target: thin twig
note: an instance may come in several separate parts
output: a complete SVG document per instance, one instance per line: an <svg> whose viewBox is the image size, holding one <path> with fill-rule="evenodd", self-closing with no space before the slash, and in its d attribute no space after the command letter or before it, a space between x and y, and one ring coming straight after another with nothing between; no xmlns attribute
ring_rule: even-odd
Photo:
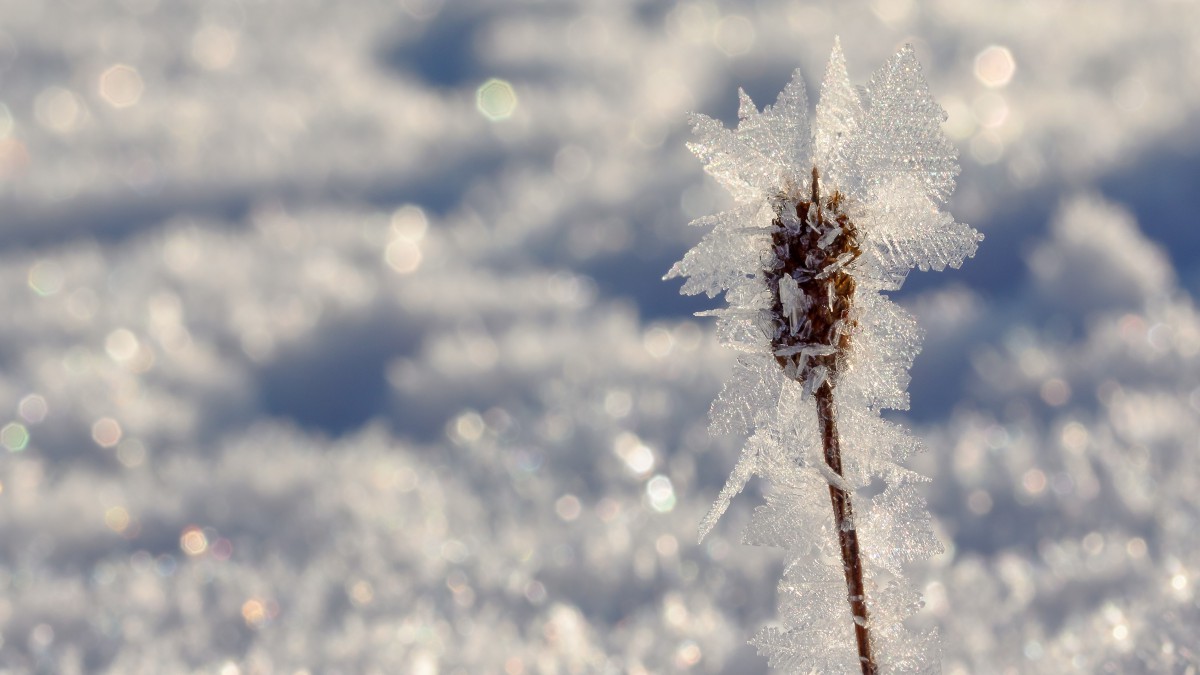
<svg viewBox="0 0 1200 675"><path fill-rule="evenodd" d="M862 563L854 517L851 493L831 484L829 490L840 547L850 606L854 622L857 647L863 675L877 675L878 669L873 656ZM825 460L831 470L842 476L841 450L837 429L832 387L826 381L815 394Z"/></svg>
<svg viewBox="0 0 1200 675"><path fill-rule="evenodd" d="M840 441L837 429L834 393L840 367L851 346L850 329L856 282L843 266L861 255L855 225L842 210L842 196L836 191L826 201L821 199L819 170L812 168L810 200L797 200L793 212L802 225L789 227L782 216L774 222L771 245L777 260L765 272L769 288L773 291L774 333L771 343L780 367L802 384L809 382L816 400L825 462L838 477L843 475ZM876 675L878 668L873 655L862 561L855 524L851 492L831 484L829 488L863 675ZM813 347L833 348L819 355L805 356L804 350ZM797 297L804 298L805 313L801 321L796 315Z"/></svg>

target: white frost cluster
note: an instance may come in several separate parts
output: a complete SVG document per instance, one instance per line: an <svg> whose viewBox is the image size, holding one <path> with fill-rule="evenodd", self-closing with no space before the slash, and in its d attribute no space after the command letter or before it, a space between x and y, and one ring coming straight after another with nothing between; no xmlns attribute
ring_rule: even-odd
<svg viewBox="0 0 1200 675"><path fill-rule="evenodd" d="M839 44L835 42L813 123L799 70L774 104L761 112L743 91L736 130L698 114L693 121L699 139L690 147L739 202L733 210L694 221L714 229L672 269L666 278L686 277L683 293L725 294L729 307L713 311L721 341L741 352L734 375L712 407L713 431L750 434L742 455L699 532L702 539L754 474L768 479L773 489L747 529L746 542L786 547L790 559L780 587L780 627L764 629L754 641L775 666L791 671L850 672L859 669L828 488L831 484L853 493L881 480L887 487L873 497L856 494L856 518L866 569L873 648L884 672L920 672L937 667L935 635L912 635L901 623L920 606L920 597L899 578L904 564L939 552L925 502L914 485L926 478L903 467L920 443L901 427L880 418L882 408L907 409L908 371L922 337L914 319L882 293L899 288L911 268L942 270L972 256L982 236L941 210L957 176L956 152L940 128L946 114L931 97L912 49L905 47L875 73L866 89L851 86ZM773 220L791 218L787 207L810 192L815 167L822 195L841 193L845 213L856 228L861 254L843 265L854 281L851 321L837 330L849 336L849 350L840 356L834 401L843 456L841 477L825 464L813 391L819 385L788 376L776 358L785 355L772 345L770 292L765 275ZM808 305L787 277L778 290L785 318L794 328Z"/></svg>

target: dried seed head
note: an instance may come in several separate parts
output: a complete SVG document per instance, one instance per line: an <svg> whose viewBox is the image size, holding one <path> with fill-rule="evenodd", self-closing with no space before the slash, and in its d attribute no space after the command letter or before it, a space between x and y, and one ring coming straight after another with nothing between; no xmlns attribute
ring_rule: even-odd
<svg viewBox="0 0 1200 675"><path fill-rule="evenodd" d="M780 196L776 209L778 214L771 227L771 247L764 273L772 298L769 320L766 327L776 360L789 376L803 383L810 392L836 376L841 357L850 346L851 313L856 281L846 269L861 253L854 224L844 211L844 199L838 191L827 197L821 196L818 170L813 167L809 198Z"/></svg>

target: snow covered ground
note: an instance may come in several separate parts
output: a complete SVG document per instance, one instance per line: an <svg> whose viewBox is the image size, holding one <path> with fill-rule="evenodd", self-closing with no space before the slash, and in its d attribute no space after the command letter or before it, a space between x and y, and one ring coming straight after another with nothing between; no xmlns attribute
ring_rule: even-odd
<svg viewBox="0 0 1200 675"><path fill-rule="evenodd" d="M685 222L723 206L721 191L683 147L689 109L734 121L738 86L769 103L798 65L815 85L836 33L858 82L905 41L914 45L962 155L963 173L950 211L988 237L962 271L913 275L897 299L918 315L928 337L914 368L908 422L929 448L913 467L933 477L927 491L947 553L911 574L925 587L928 621L943 633L946 673L1186 673L1200 666L1200 319L1193 298L1200 290L1200 4L1184 0L681 2L621 0L211 0L0 0L0 532L0 673L765 673L765 661L743 643L773 616L780 552L741 546L738 535L762 488L754 485L701 548L695 530L735 459L739 439L708 437L706 411L733 362L695 312L718 303L680 295L660 277L701 234Z"/></svg>

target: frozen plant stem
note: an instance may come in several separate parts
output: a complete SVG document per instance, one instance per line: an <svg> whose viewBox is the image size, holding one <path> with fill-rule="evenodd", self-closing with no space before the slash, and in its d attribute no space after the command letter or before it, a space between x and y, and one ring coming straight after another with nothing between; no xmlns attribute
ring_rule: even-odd
<svg viewBox="0 0 1200 675"><path fill-rule="evenodd" d="M713 431L749 435L738 461L699 531L702 540L754 474L765 478L770 487L744 532L745 543L783 547L788 555L779 589L779 623L761 629L753 640L771 667L794 673L861 673L872 675L937 671L937 634L910 630L904 623L921 605L919 591L904 579L904 565L941 551L918 485L927 479L903 466L921 443L900 426L881 418L881 410L908 408L908 370L919 348L920 332L913 318L888 298L912 269L956 267L974 252L981 235L940 209L954 188L956 152L940 127L946 115L931 96L910 46L900 50L862 88L851 85L839 44L835 42L812 122L804 85L798 70L773 105L761 110L742 92L736 129L698 114L692 119L698 139L689 146L705 163L705 169L729 190L737 204L732 210L694 221L712 229L666 276L686 278L683 293L725 294L729 307L701 313L716 317L718 338L740 353L733 375L712 408ZM885 487L869 496L858 491L877 482Z"/></svg>
<svg viewBox="0 0 1200 675"><path fill-rule="evenodd" d="M855 625L856 644L864 675L875 675L878 671L872 652L869 619L863 576L863 568L858 539L851 495L846 490L831 484L829 490L834 516L834 521L839 533L839 541L851 612ZM842 475L841 458L833 401L832 387L826 382L816 394L816 398L823 445L827 464L838 476Z"/></svg>
<svg viewBox="0 0 1200 675"><path fill-rule="evenodd" d="M813 387L824 460L834 475L844 477L833 390L850 344L849 327L856 283L844 267L861 254L852 221L840 209L844 200L837 191L826 201L821 200L819 170L812 168L809 199L797 201L794 208L786 197L780 198L781 215L772 222L772 250L775 256L763 273L773 294L772 346L778 363L790 377ZM850 491L832 483L828 486L838 538L859 657L864 675L878 673L872 652L863 568ZM818 354L806 360L805 353ZM797 310L807 308L802 317Z"/></svg>

